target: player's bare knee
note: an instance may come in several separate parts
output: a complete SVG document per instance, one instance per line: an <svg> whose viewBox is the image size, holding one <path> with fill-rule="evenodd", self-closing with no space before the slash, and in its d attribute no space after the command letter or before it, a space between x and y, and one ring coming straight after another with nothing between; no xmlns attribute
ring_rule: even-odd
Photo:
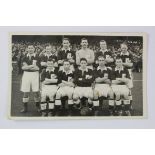
<svg viewBox="0 0 155 155"><path fill-rule="evenodd" d="M124 93L123 96L124 99L127 100L129 99L129 94L128 93Z"/></svg>
<svg viewBox="0 0 155 155"><path fill-rule="evenodd" d="M115 92L115 98L116 100L120 100L120 96L121 97L119 92Z"/></svg>
<svg viewBox="0 0 155 155"><path fill-rule="evenodd" d="M56 99L60 99L62 95L58 92L57 91L56 98Z"/></svg>
<svg viewBox="0 0 155 155"><path fill-rule="evenodd" d="M109 99L114 99L114 94L112 90L111 89L108 93L108 96L111 98Z"/></svg>

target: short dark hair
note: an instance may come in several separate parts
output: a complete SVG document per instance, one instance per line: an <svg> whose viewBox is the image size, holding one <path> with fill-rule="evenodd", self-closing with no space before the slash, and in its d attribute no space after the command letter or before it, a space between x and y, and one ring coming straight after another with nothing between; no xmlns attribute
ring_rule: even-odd
<svg viewBox="0 0 155 155"><path fill-rule="evenodd" d="M99 61L99 58L104 58L105 60L104 56L100 55L98 58Z"/></svg>
<svg viewBox="0 0 155 155"><path fill-rule="evenodd" d="M87 59L86 58L82 58L81 57L80 62L83 61L87 62Z"/></svg>
<svg viewBox="0 0 155 155"><path fill-rule="evenodd" d="M52 49L52 45L49 44L44 47L46 48L47 47L51 47Z"/></svg>
<svg viewBox="0 0 155 155"><path fill-rule="evenodd" d="M118 60L122 60L120 56L117 56L115 60L115 61Z"/></svg>
<svg viewBox="0 0 155 155"><path fill-rule="evenodd" d="M128 46L127 42L124 42L119 45L121 46L122 45L126 45L128 48Z"/></svg>
<svg viewBox="0 0 155 155"><path fill-rule="evenodd" d="M63 37L62 42L65 40L69 41L70 42L69 38L64 38Z"/></svg>
<svg viewBox="0 0 155 155"><path fill-rule="evenodd" d="M27 47L31 46L35 47L34 46L33 44L28 44Z"/></svg>
<svg viewBox="0 0 155 155"><path fill-rule="evenodd" d="M100 40L100 42L105 42L106 44L106 41L104 40Z"/></svg>
<svg viewBox="0 0 155 155"><path fill-rule="evenodd" d="M52 63L56 62L52 59L48 59L47 62L54 62Z"/></svg>
<svg viewBox="0 0 155 155"><path fill-rule="evenodd" d="M69 62L70 65L70 61L66 59L63 61L63 65L65 61L66 62Z"/></svg>
<svg viewBox="0 0 155 155"><path fill-rule="evenodd" d="M81 42L84 40L87 40L88 42L88 39L84 38L83 39L82 37Z"/></svg>

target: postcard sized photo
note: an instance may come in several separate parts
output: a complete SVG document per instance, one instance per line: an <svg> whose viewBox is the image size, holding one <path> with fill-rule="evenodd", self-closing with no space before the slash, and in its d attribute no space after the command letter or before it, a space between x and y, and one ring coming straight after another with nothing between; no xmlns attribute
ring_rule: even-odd
<svg viewBox="0 0 155 155"><path fill-rule="evenodd" d="M11 74L10 84L9 118L12 119L92 119L101 119L108 118L112 119L119 118L127 118L131 119L138 118L144 118L147 116L146 93L146 56L147 54L146 33L25 33L19 32L21 33L10 33L10 76Z"/></svg>

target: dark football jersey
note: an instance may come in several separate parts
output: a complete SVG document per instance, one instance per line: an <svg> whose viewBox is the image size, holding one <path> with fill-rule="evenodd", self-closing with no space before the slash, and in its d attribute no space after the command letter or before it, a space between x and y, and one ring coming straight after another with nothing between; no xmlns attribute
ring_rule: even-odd
<svg viewBox="0 0 155 155"><path fill-rule="evenodd" d="M25 63L28 65L35 65L39 67L40 69L40 60L38 55L34 54L31 56L28 54L24 56L23 56L22 60L22 64ZM30 70L25 70L28 71L33 72Z"/></svg>
<svg viewBox="0 0 155 155"><path fill-rule="evenodd" d="M69 82L70 80L74 80L74 72L70 70L67 74L64 70L62 70L58 72L58 83L62 83L62 80L65 81Z"/></svg>
<svg viewBox="0 0 155 155"><path fill-rule="evenodd" d="M57 62L57 56L55 54L52 54L50 56L47 56L46 54L44 54L40 56L40 64L41 62L47 62L48 60L53 60L54 61L54 63ZM41 66L42 69L46 68L45 66ZM41 65L41 64L40 65Z"/></svg>
<svg viewBox="0 0 155 155"><path fill-rule="evenodd" d="M54 60L52 61L57 62L57 56L54 54L53 54L49 56L45 55L43 55L40 57L40 61L43 62L47 62L49 60Z"/></svg>
<svg viewBox="0 0 155 155"><path fill-rule="evenodd" d="M125 54L121 53L117 55L116 59L117 58L121 58L123 63L126 63L131 62L132 64L133 60L133 56L128 52ZM126 67L127 69L131 69L133 67Z"/></svg>
<svg viewBox="0 0 155 155"><path fill-rule="evenodd" d="M119 70L117 67L115 67L112 72L112 80L116 80L118 78L126 78L130 79L130 77L129 72L127 68L123 67ZM123 82L118 85L125 85L125 83Z"/></svg>
<svg viewBox="0 0 155 155"><path fill-rule="evenodd" d="M42 82L46 79L44 78L50 79L54 78L52 79L58 79L58 69L54 68L53 70L45 69L44 68L41 74L41 82ZM54 85L58 83L51 83L49 84L45 84L48 85Z"/></svg>
<svg viewBox="0 0 155 155"><path fill-rule="evenodd" d="M72 59L71 58L74 60L76 60L75 57L75 51L70 50L64 51L66 50L60 50L58 53L58 60ZM73 64L75 64L74 62Z"/></svg>
<svg viewBox="0 0 155 155"><path fill-rule="evenodd" d="M96 52L95 59L95 63L97 61L99 56L103 56L105 59L109 58L113 58L112 53L109 51L108 50L103 53L100 49L100 51ZM111 63L107 63L106 66L109 67L113 67L114 65L114 64L112 61ZM97 66L98 66L98 65L97 64Z"/></svg>
<svg viewBox="0 0 155 155"><path fill-rule="evenodd" d="M96 67L98 68L94 70L94 78L97 79L95 78L100 78L107 77L110 81L112 78L112 70L108 69L110 68L105 67L104 71L103 69L102 71L100 67ZM103 84L106 82L101 82Z"/></svg>
<svg viewBox="0 0 155 155"><path fill-rule="evenodd" d="M85 71L80 70L82 69L77 69L75 72L75 78L74 76L75 82L75 84L80 87L90 87L92 84L94 80L93 73L94 72L90 69L86 69ZM89 77L91 78L88 78Z"/></svg>

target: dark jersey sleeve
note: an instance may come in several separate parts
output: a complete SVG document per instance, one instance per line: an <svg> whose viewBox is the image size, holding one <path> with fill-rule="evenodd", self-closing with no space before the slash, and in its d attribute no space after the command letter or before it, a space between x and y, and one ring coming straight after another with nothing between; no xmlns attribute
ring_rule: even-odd
<svg viewBox="0 0 155 155"><path fill-rule="evenodd" d="M95 54L95 64L96 62L97 61L99 56L101 55L99 54L101 53L97 52Z"/></svg>
<svg viewBox="0 0 155 155"><path fill-rule="evenodd" d="M26 57L24 55L21 59L21 63L23 67L23 63L26 63Z"/></svg>
<svg viewBox="0 0 155 155"><path fill-rule="evenodd" d="M112 80L113 76L112 78L113 74L112 70L108 69L109 78L107 79Z"/></svg>
<svg viewBox="0 0 155 155"><path fill-rule="evenodd" d="M125 69L126 77L126 78L130 79L130 75L128 69Z"/></svg>
<svg viewBox="0 0 155 155"><path fill-rule="evenodd" d="M58 52L58 57L57 58L58 60L62 60L62 51L60 49Z"/></svg>
<svg viewBox="0 0 155 155"><path fill-rule="evenodd" d="M74 83L78 85L79 80L78 82L79 75L78 70L78 69L76 69L74 73Z"/></svg>
<svg viewBox="0 0 155 155"><path fill-rule="evenodd" d="M62 71L59 71L58 74L58 83L59 85L62 81Z"/></svg>
<svg viewBox="0 0 155 155"><path fill-rule="evenodd" d="M112 70L111 71L111 80L116 80L116 74L114 69Z"/></svg>
<svg viewBox="0 0 155 155"><path fill-rule="evenodd" d="M45 79L46 75L46 70L44 68L41 73L41 81L42 83Z"/></svg>
<svg viewBox="0 0 155 155"><path fill-rule="evenodd" d="M93 76L94 80L99 77L97 70L96 68L93 72Z"/></svg>

